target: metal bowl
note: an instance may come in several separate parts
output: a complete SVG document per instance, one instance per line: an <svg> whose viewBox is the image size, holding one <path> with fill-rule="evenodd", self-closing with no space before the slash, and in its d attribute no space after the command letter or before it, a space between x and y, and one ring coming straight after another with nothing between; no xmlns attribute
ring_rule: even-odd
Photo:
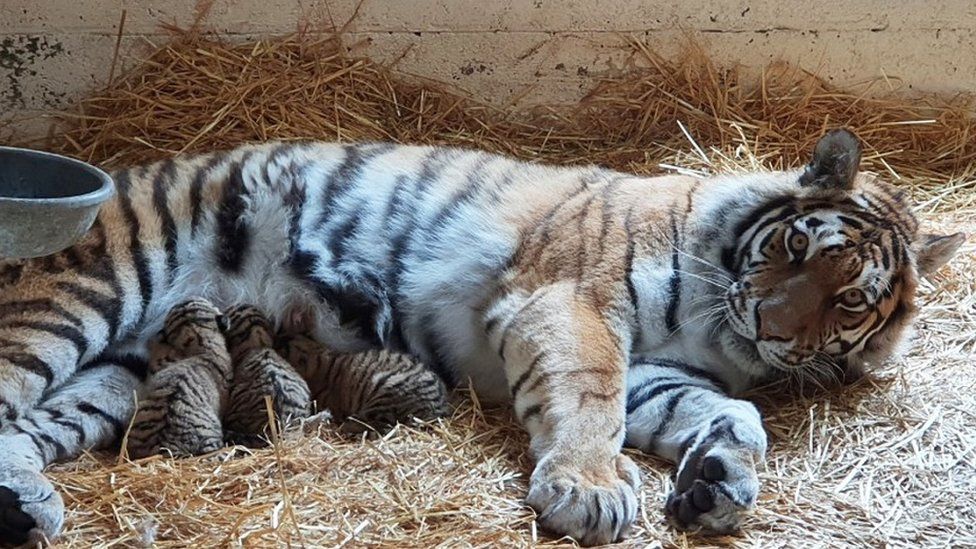
<svg viewBox="0 0 976 549"><path fill-rule="evenodd" d="M114 184L107 173L84 162L59 155L35 150L0 146L0 258L28 258L49 255L68 248L90 229L102 204L114 195Z"/></svg>

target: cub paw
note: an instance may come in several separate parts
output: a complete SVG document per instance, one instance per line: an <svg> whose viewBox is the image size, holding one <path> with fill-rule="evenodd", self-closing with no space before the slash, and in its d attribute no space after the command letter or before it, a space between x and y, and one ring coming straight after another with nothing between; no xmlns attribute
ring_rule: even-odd
<svg viewBox="0 0 976 549"><path fill-rule="evenodd" d="M45 539L50 540L58 534L63 526L64 514L64 505L61 497L50 482L41 474L28 470L12 467L0 471L0 546L15 546L27 543L38 544Z"/></svg>
<svg viewBox="0 0 976 549"><path fill-rule="evenodd" d="M531 477L527 502L538 514L537 520L542 527L559 535L568 535L584 545L597 545L615 542L625 536L636 517L638 506L636 493L640 486L640 475L637 466L626 456L618 455L611 464L589 470L581 470L568 464L558 465L540 463Z"/></svg>
<svg viewBox="0 0 976 549"><path fill-rule="evenodd" d="M755 507L759 486L752 451L744 448L730 448L714 447L706 451L693 452L684 462L677 476L675 487L669 496L665 505L665 513L671 525L682 530L700 530L715 534L729 534L737 531L745 514Z"/></svg>

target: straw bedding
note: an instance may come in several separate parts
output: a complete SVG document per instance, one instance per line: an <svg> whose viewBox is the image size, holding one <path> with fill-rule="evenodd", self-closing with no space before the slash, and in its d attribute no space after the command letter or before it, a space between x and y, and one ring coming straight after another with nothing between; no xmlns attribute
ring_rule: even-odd
<svg viewBox="0 0 976 549"><path fill-rule="evenodd" d="M492 108L434 83L403 77L366 59L347 57L336 35L301 35L234 45L185 31L68 117L69 130L47 146L87 160L113 165L270 138L374 139L464 144L552 162L597 162L644 174L676 169L700 172L778 167L803 161L823 127L848 124L866 140L866 165L911 190L918 199L925 221L936 229L973 231L976 226L976 141L967 98L907 100L875 83L853 91L834 90L813 76L783 65L770 66L760 82L745 82L734 68L716 68L695 47L677 61L660 60L642 44L633 44L636 69L604 80L582 104L512 113ZM483 409L471 395L461 393L453 417L437 424L401 426L383 439L362 441L339 437L327 421L313 421L280 433L273 448L250 452L232 448L192 460L150 459L134 463L107 453L52 467L51 476L65 495L69 513L60 546L363 546L432 547L566 544L535 530L532 511L521 504L531 464L524 452L527 441L506 409ZM679 534L665 526L661 507L670 484L668 465L633 452L645 475L638 522L626 544L636 546L720 545L782 547L972 546L976 544L976 385L971 358L976 351L976 258L970 242L950 265L921 289L923 313L917 342L905 358L845 390L788 400L774 388L757 393L771 440L758 509L739 536L716 538Z"/></svg>

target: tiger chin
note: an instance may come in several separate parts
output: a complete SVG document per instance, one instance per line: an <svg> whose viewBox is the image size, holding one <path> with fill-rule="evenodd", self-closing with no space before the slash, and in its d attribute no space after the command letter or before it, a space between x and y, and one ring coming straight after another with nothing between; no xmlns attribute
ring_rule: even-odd
<svg viewBox="0 0 976 549"><path fill-rule="evenodd" d="M76 246L56 256L0 267L0 540L8 543L57 534L61 527L60 499L41 474L45 465L118 440L133 408L129 395L140 376L126 361L97 359L118 350L138 349L159 329L169 308L195 294L222 308L246 301L280 324L284 311L300 309L311 314L317 341L344 353L377 347L414 356L451 386L469 379L482 401L508 400L528 434L534 463L526 499L542 527L592 546L624 537L638 515L639 469L621 450L625 444L673 461L678 469L663 513L675 527L723 533L736 530L760 493L756 465L766 453L766 436L756 407L734 396L771 377L853 371L889 358L912 323L918 279L946 264L965 237L921 234L905 193L859 170L860 145L852 133L836 129L821 138L804 170L700 178L685 176L640 177L593 166L556 168L472 150L386 144L264 143L116 171L117 195L103 207L93 228Z"/></svg>

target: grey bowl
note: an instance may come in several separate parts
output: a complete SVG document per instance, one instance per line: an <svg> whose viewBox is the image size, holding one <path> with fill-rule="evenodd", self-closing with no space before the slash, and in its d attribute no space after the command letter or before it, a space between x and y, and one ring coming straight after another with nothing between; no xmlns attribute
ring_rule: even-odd
<svg viewBox="0 0 976 549"><path fill-rule="evenodd" d="M52 153L12 147L0 147L0 258L25 258L45 256L68 248L90 229L101 205L114 195L114 184L107 173L84 162Z"/></svg>

